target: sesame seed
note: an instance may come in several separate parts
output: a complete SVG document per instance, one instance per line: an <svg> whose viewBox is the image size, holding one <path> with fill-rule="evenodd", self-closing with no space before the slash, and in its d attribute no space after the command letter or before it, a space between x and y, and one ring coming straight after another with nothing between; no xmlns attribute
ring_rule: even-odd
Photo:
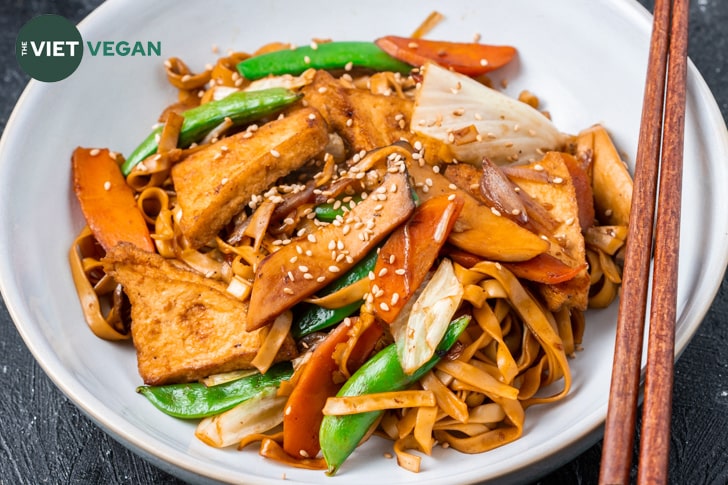
<svg viewBox="0 0 728 485"><path fill-rule="evenodd" d="M368 276L369 280L374 281L376 277L373 271L370 271L368 274Z"/></svg>
<svg viewBox="0 0 728 485"><path fill-rule="evenodd" d="M305 255L309 257L313 256L313 254L312 249L311 251L310 249L305 251Z"/></svg>
<svg viewBox="0 0 728 485"><path fill-rule="evenodd" d="M299 255L303 254L303 252L302 248L298 245L295 246L296 251Z"/></svg>
<svg viewBox="0 0 728 485"><path fill-rule="evenodd" d="M556 184L560 184L564 182L564 179L561 177L553 177L555 178L551 181Z"/></svg>
<svg viewBox="0 0 728 485"><path fill-rule="evenodd" d="M310 273L304 273L303 276L304 279L308 280L312 280L314 278L312 274Z"/></svg>
<svg viewBox="0 0 728 485"><path fill-rule="evenodd" d="M288 277L291 282L294 282L295 280L293 273L290 271L287 272Z"/></svg>
<svg viewBox="0 0 728 485"><path fill-rule="evenodd" d="M391 304L392 306L396 305L399 300L400 296L399 293L396 292L392 294L391 300Z"/></svg>
<svg viewBox="0 0 728 485"><path fill-rule="evenodd" d="M89 154L91 155L89 156L97 156L100 152L100 150L95 148L95 149L90 150Z"/></svg>
<svg viewBox="0 0 728 485"><path fill-rule="evenodd" d="M306 64L310 64L311 61L309 56L304 56L304 63Z"/></svg>
<svg viewBox="0 0 728 485"><path fill-rule="evenodd" d="M501 216L500 210L499 212L495 207L491 207L490 209L493 214L497 216Z"/></svg>
<svg viewBox="0 0 728 485"><path fill-rule="evenodd" d="M304 265L300 265L298 268L300 272L305 273L309 271L309 269L308 267Z"/></svg>
<svg viewBox="0 0 728 485"><path fill-rule="evenodd" d="M353 62L350 61L346 63L344 68L346 72L347 71L351 71L353 68Z"/></svg>
<svg viewBox="0 0 728 485"><path fill-rule="evenodd" d="M351 228L348 224L347 224L343 226L342 231L343 235L347 235L350 232Z"/></svg>
<svg viewBox="0 0 728 485"><path fill-rule="evenodd" d="M313 120L317 119L316 118L316 115L314 113L310 113L312 114L309 114L308 119Z"/></svg>
<svg viewBox="0 0 728 485"><path fill-rule="evenodd" d="M111 183L110 181L106 181L105 183L104 181L104 190L109 191L111 187Z"/></svg>
<svg viewBox="0 0 728 485"><path fill-rule="evenodd" d="M481 59L480 61L480 65L484 67L487 66L488 66L489 63L487 59Z"/></svg>
<svg viewBox="0 0 728 485"><path fill-rule="evenodd" d="M334 250L336 247L336 243L334 240L330 240L327 246L328 251L329 250Z"/></svg>
<svg viewBox="0 0 728 485"><path fill-rule="evenodd" d="M337 273L341 270L340 269L338 266L332 265L328 267L328 270L333 273Z"/></svg>
<svg viewBox="0 0 728 485"><path fill-rule="evenodd" d="M294 291L291 289L287 287L284 287L283 290L283 292L287 294L292 295L294 294Z"/></svg>
<svg viewBox="0 0 728 485"><path fill-rule="evenodd" d="M502 263L497 262L496 261L495 266L498 270L502 270L503 268L501 264Z"/></svg>
<svg viewBox="0 0 728 485"><path fill-rule="evenodd" d="M283 220L284 224L289 225L295 224L294 223L294 219L289 217L288 217Z"/></svg>
<svg viewBox="0 0 728 485"><path fill-rule="evenodd" d="M405 275L406 274L406 270L402 268L398 268L400 269L395 270L395 274L401 276Z"/></svg>
<svg viewBox="0 0 728 485"><path fill-rule="evenodd" d="M288 406L285 411L285 415L290 415L290 414L292 411L292 407L290 406Z"/></svg>
<svg viewBox="0 0 728 485"><path fill-rule="evenodd" d="M389 307L385 302L381 302L380 305L379 305L382 310L386 312L387 311L389 311Z"/></svg>
<svg viewBox="0 0 728 485"><path fill-rule="evenodd" d="M317 240L314 234L310 234L307 236L307 240L312 243L316 243L317 241Z"/></svg>
<svg viewBox="0 0 728 485"><path fill-rule="evenodd" d="M294 257L290 258L289 263L291 264L295 264L298 258L298 256L292 256Z"/></svg>
<svg viewBox="0 0 728 485"><path fill-rule="evenodd" d="M539 171L543 171L544 169L544 167L543 166L539 164L535 164L533 168L534 170Z"/></svg>
<svg viewBox="0 0 728 485"><path fill-rule="evenodd" d="M320 94L323 94L327 92L327 87L323 86L317 89Z"/></svg>
<svg viewBox="0 0 728 485"><path fill-rule="evenodd" d="M451 201L455 200L456 196L455 194L451 194L448 196L448 200Z"/></svg>
<svg viewBox="0 0 728 485"><path fill-rule="evenodd" d="M325 281L326 277L324 276L318 276L320 277L316 278L316 281L320 283Z"/></svg>
<svg viewBox="0 0 728 485"><path fill-rule="evenodd" d="M391 254L389 258L389 264L393 264L395 260L395 255L393 254Z"/></svg>
<svg viewBox="0 0 728 485"><path fill-rule="evenodd" d="M386 275L388 271L386 267L382 268L381 269L378 273L378 276L381 277L385 276Z"/></svg>
<svg viewBox="0 0 728 485"><path fill-rule="evenodd" d="M276 150L275 149L271 149L270 152L271 155L276 158L280 157L280 153Z"/></svg>

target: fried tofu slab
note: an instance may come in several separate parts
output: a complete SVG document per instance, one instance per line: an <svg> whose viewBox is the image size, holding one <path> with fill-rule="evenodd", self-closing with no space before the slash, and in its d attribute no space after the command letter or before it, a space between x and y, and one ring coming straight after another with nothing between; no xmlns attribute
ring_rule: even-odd
<svg viewBox="0 0 728 485"><path fill-rule="evenodd" d="M309 106L317 107L330 125L346 142L352 152L366 151L389 145L403 137L410 137L409 126L413 102L393 95L389 96L374 94L366 90L345 87L330 74L324 71L318 71L312 83L303 89L304 99Z"/></svg>
<svg viewBox="0 0 728 485"><path fill-rule="evenodd" d="M254 367L250 364L268 333L266 328L249 332L245 329L248 304L235 298L226 291L226 286L221 282L207 278L192 269L156 254L143 251L127 243L121 243L110 250L103 260L105 271L122 285L131 302L132 326L132 338L137 351L139 373L146 385L160 385L195 381L213 374ZM275 361L292 359L298 353L293 340L289 335L279 351Z"/></svg>
<svg viewBox="0 0 728 485"><path fill-rule="evenodd" d="M323 151L328 141L328 125L317 109L301 108L290 112L284 117L265 124L254 132L243 132L230 136L192 154L173 168L171 173L182 213L180 224L181 230L193 248L200 248L216 235L250 200L253 195L261 193L280 178L302 167L310 160Z"/></svg>
<svg viewBox="0 0 728 485"><path fill-rule="evenodd" d="M526 179L518 180L518 185L544 207L548 208L551 215L559 224L554 234L559 241L558 245L552 244L551 254L571 267L585 266L584 270L571 280L561 283L549 285L539 285L539 289L550 311L557 311L564 306L581 310L587 310L590 280L586 270L586 255L584 238L579 223L579 210L576 191L564 159L572 155L559 152L548 152L543 159L525 166L530 169L547 174L549 182L545 183Z"/></svg>

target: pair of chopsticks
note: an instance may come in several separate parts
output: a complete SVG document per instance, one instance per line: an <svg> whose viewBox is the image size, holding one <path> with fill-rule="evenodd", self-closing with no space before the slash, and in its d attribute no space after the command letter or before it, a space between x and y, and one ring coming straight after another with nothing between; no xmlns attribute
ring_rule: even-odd
<svg viewBox="0 0 728 485"><path fill-rule="evenodd" d="M629 484L638 397L651 254L654 249L654 258L645 382L637 484L667 484L672 400L679 236L687 69L687 48L689 0L656 0L634 180L634 186L618 319L608 413L606 421L600 472L600 484ZM653 247L653 221L657 204L657 214ZM659 199L656 203L659 170Z"/></svg>

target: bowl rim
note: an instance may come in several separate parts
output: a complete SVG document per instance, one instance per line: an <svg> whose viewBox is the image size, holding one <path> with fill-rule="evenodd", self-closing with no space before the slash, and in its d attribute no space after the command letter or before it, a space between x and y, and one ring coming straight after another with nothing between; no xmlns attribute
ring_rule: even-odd
<svg viewBox="0 0 728 485"><path fill-rule="evenodd" d="M224 481L231 479L226 473L207 473L211 468L204 459L170 449L164 442L146 439L138 433L129 431L124 419L119 416L100 399L87 390L66 368L60 358L50 347L46 336L38 326L26 324L29 316L23 300L12 283L14 277L9 264L0 264L0 293L18 332L39 365L57 387L79 409L107 433L135 452L164 469L180 477L180 472L189 479L202 478ZM714 271L702 281L702 287L709 290L698 306L691 308L688 330L675 338L676 360L697 331L709 309L720 287L728 262L728 249L717 262L722 271ZM728 131L715 99L707 84L691 60L688 67L689 91L701 101L702 115L706 117L710 126L715 127L722 132L722 136L714 142L728 155ZM11 145L14 128L22 114L24 105L29 104L34 97L42 96L47 86L37 80L31 80L20 95L8 119L0 141L0 174L10 162L5 155ZM591 435L592 443L597 441L606 415L606 403L583 421L590 423L587 432L575 433L564 442L564 450L569 447L583 451L587 446L583 443L585 435ZM98 17L112 14L115 9L125 8L128 0L108 0L95 9L79 23L79 27L95 22ZM624 0L624 6L633 8L632 14L638 14L651 19L649 12L635 0ZM0 262L9 263L9 252L5 237L0 237ZM256 476L257 483L277 483L280 481ZM523 466L533 465L554 452L534 459ZM207 472L204 477L196 472L202 467ZM728 241L728 230L723 230L724 241ZM427 484L431 480L421 480ZM0 198L1 205L5 198Z"/></svg>

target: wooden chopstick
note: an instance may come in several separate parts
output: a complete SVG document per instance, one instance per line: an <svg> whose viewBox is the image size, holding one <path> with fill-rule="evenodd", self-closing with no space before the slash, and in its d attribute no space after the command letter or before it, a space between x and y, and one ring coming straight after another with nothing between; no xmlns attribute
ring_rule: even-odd
<svg viewBox="0 0 728 485"><path fill-rule="evenodd" d="M687 26L689 0L656 0L654 10L654 16L635 173L633 197L619 310L609 405L605 426L600 475L600 484L629 484L639 387L644 329L658 170L660 168L660 197L658 208L647 364L638 478L638 483L666 483L668 462L674 352L679 234L687 56Z"/></svg>
<svg viewBox="0 0 728 485"><path fill-rule="evenodd" d="M672 403L675 327L677 310L678 258L680 227L681 199L686 93L689 0L679 0L673 3L663 136L658 206L654 251L653 285L651 298L650 321L639 459L638 484L667 484Z"/></svg>

